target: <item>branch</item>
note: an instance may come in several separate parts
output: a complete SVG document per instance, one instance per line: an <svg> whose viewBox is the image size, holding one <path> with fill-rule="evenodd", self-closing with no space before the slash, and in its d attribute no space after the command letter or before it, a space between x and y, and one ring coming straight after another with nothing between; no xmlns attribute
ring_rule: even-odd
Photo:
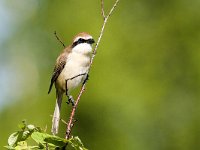
<svg viewBox="0 0 200 150"><path fill-rule="evenodd" d="M48 143L45 143L46 147L46 150L49 150Z"/></svg>
<svg viewBox="0 0 200 150"><path fill-rule="evenodd" d="M104 20L105 20L105 19L106 15L105 17L104 6L104 0L101 0L101 13Z"/></svg>
<svg viewBox="0 0 200 150"><path fill-rule="evenodd" d="M65 49L66 46L65 45L60 39L57 35L56 30L54 33L57 40L62 44Z"/></svg>
<svg viewBox="0 0 200 150"><path fill-rule="evenodd" d="M105 16L104 9L104 5L103 0L101 0L101 8L102 16L104 20L104 22L103 22L99 37L98 38L97 42L93 51L93 53L90 61L88 75L91 69L91 67L93 63L94 58L96 55L97 49L98 47L104 32L104 29L108 19L113 12L117 5L119 1L120 0L116 0L113 6L110 10L107 16ZM74 116L79 102L81 97L85 90L85 86L86 86L87 81L88 80L84 81L80 91L77 98L75 102L75 104L72 108L72 109L69 120L67 126L66 133L66 137L64 138L69 139L70 137L72 128L74 124Z"/></svg>
<svg viewBox="0 0 200 150"><path fill-rule="evenodd" d="M83 74L79 74L75 76L68 79L67 78L67 82L68 80L72 80L80 76L86 75L88 73L81 73Z"/></svg>
<svg viewBox="0 0 200 150"><path fill-rule="evenodd" d="M67 122L64 119L60 118L60 121L66 125L67 125ZM50 115L50 117L53 117L53 115ZM44 131L46 132L46 129ZM46 127L47 128L47 127Z"/></svg>

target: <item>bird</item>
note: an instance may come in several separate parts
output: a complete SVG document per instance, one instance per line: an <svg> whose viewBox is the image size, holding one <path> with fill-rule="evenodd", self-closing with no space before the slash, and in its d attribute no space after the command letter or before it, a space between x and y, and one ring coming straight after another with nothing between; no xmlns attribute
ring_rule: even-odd
<svg viewBox="0 0 200 150"><path fill-rule="evenodd" d="M71 44L65 48L64 49L58 57L57 57L55 65L51 78L48 94L51 92L53 84L55 85L56 93L56 102L52 120L52 126L51 131L54 136L58 133L60 117L61 110L61 106L64 92L67 95L68 99L68 103L72 102L72 105L74 105L74 101L72 96L69 94L71 90L77 87L82 83L88 78L88 73L91 59L92 49L92 44L95 43L93 37L89 34L85 32L81 32L74 37Z"/></svg>

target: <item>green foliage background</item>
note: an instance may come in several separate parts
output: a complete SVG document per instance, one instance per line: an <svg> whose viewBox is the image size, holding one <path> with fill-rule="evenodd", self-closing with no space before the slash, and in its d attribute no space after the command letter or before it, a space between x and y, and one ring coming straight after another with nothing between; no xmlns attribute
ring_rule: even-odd
<svg viewBox="0 0 200 150"><path fill-rule="evenodd" d="M185 0L121 0L118 6L111 17L107 25L93 65L86 91L81 100L76 115L78 121L73 130L73 135L78 135L88 149L99 150L105 149L126 150L136 149L141 150L195 150L200 149L199 141L200 137L200 68L200 10L200 0L191 1ZM17 125L23 118L33 124L43 127L47 125L49 133L51 126L51 116L53 112L55 101L55 89L49 96L47 92L50 78L56 58L63 48L53 35L55 29L66 45L71 43L72 37L77 33L84 31L89 32L97 40L102 22L99 0L61 0L57 1L27 0L10 1L12 0L1 0L7 10L12 23L8 31L4 31L5 37L0 46L0 93L2 97L0 111L0 146L6 145L9 134L17 130ZM62 118L67 120L72 106L63 103ZM107 12L115 1L105 1L105 8ZM59 136L64 137L65 131L65 125L61 123Z"/></svg>

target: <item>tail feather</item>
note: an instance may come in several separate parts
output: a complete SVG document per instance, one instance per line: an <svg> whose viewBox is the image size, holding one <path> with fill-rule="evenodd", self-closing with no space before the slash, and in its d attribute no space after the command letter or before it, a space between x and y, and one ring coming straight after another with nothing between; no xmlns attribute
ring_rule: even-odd
<svg viewBox="0 0 200 150"><path fill-rule="evenodd" d="M54 112L52 120L52 127L51 131L53 135L57 134L58 132L59 127L60 115L61 107L62 99L62 95L64 95L58 92L56 92L56 103Z"/></svg>

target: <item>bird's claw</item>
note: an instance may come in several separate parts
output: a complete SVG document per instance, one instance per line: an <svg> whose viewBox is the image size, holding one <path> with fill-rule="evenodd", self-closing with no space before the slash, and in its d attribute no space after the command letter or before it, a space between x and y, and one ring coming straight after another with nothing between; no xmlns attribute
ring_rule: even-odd
<svg viewBox="0 0 200 150"><path fill-rule="evenodd" d="M68 101L65 103L70 104L71 103L73 107L75 104L75 102L72 96L70 96L72 95L68 96Z"/></svg>

